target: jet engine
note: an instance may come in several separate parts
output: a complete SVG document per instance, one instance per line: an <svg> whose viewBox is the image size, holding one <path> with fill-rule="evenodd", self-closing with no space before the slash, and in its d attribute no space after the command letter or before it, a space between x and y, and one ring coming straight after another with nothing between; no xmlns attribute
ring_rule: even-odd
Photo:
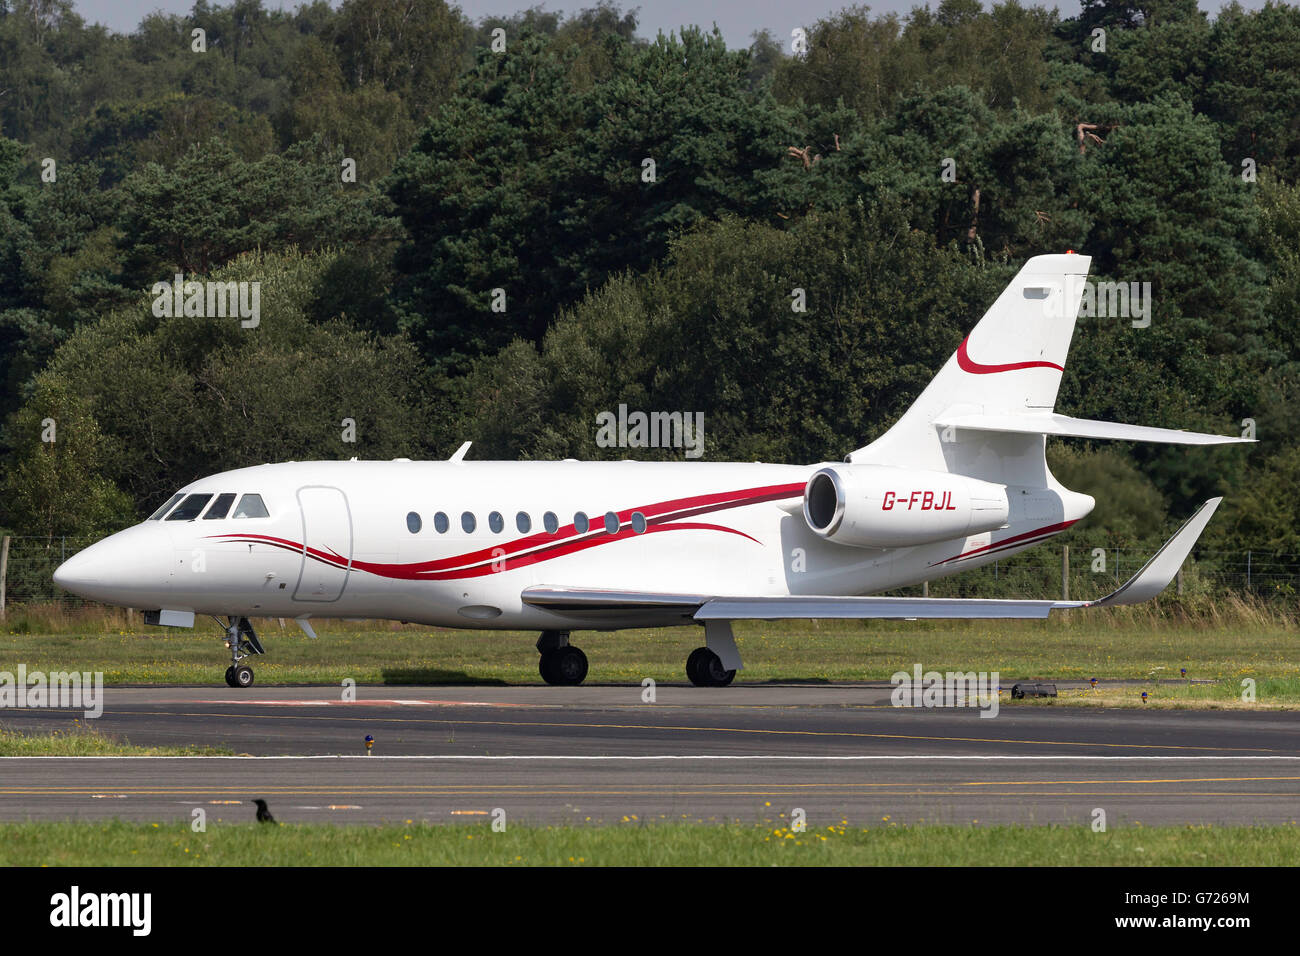
<svg viewBox="0 0 1300 956"><path fill-rule="evenodd" d="M844 465L829 466L816 472L806 484L803 509L806 522L812 531L834 543L863 548L885 548L906 547L953 539L999 528L1008 523L1009 507L1006 486L948 473L873 465Z"/></svg>

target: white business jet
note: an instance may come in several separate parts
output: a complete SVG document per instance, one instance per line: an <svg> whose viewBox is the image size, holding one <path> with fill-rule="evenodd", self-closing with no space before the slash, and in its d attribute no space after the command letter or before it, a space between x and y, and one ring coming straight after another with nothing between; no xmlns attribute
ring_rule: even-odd
<svg viewBox="0 0 1300 956"><path fill-rule="evenodd" d="M1053 410L1091 259L1071 253L1030 259L908 411L879 439L838 462L809 465L683 462L480 462L464 460L468 442L449 461L327 461L268 464L220 473L183 487L146 520L82 550L56 569L55 583L87 599L146 610L148 623L192 627L197 613L217 617L232 657L225 679L234 687L253 685L249 656L264 653L249 618L292 617L313 637L312 617L383 618L447 627L539 630L540 675L551 684L578 685L587 673L586 655L569 641L570 631L703 624L705 641L686 660L687 675L696 686L726 686L743 666L732 634L731 621L806 618L1043 618L1053 610L1134 603L1154 597L1170 582L1222 499L1208 500L1138 573L1114 592L1094 602L868 596L974 568L1045 541L1086 517L1095 500L1060 486L1045 461L1045 435L1205 445L1244 439L1070 418Z"/></svg>

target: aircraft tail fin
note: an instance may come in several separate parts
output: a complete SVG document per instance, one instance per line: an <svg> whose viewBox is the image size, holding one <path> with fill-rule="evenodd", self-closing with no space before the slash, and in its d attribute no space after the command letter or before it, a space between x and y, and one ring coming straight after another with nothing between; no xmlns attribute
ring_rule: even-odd
<svg viewBox="0 0 1300 956"><path fill-rule="evenodd" d="M909 410L883 437L850 455L847 460L942 470L958 470L944 443L957 444L956 437L935 426L940 417L995 415L1013 416L1050 414L1054 407L1091 260L1088 256L1069 253L1037 256L1025 264Z"/></svg>

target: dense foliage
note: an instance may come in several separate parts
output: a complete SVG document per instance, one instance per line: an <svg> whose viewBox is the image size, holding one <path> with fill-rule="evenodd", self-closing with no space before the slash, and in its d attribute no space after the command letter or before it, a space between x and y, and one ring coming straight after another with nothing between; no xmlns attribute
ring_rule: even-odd
<svg viewBox="0 0 1300 956"><path fill-rule="evenodd" d="M68 0L0 0L0 526L29 534L97 533L144 515L172 489L205 473L279 458L441 456L471 438L479 458L677 456L681 451L598 448L596 414L619 407L704 412L707 459L831 461L878 435L902 412L1027 257L1070 248L1094 256L1094 279L1152 284L1150 326L1112 317L1080 319L1058 408L1085 417L1234 433L1253 426L1257 447L1195 450L1052 442L1052 464L1065 482L1100 499L1089 533L1121 546L1148 539L1207 493L1229 494L1227 516L1212 526L1212 544L1300 552L1300 10L1277 2L1250 13L1232 4L1211 20L1190 0L1086 0L1077 19L1039 7L948 0L900 18L855 7L808 25L806 49L764 32L742 51L695 27L651 39L637 37L635 16L606 3L567 17L538 10L472 23L442 0L317 0L284 13L247 0L146 17L129 36L85 24ZM182 280L261 283L261 321L158 315L156 284Z"/></svg>

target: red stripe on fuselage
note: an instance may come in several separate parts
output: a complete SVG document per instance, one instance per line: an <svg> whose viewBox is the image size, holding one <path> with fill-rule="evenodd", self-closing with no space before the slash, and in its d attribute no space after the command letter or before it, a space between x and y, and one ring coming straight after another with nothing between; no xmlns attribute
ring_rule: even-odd
<svg viewBox="0 0 1300 956"><path fill-rule="evenodd" d="M993 550L1002 550L1006 547L1019 543L1029 544L1032 539L1057 533L1068 528L1078 520L1074 519L1055 524L1000 540L959 554L935 563L942 564L961 559Z"/></svg>
<svg viewBox="0 0 1300 956"><path fill-rule="evenodd" d="M507 543L441 559L407 564L357 561L348 562L335 552L327 553L291 540L267 535L215 535L211 537L250 543L263 543L306 555L331 566L364 571L387 578L421 580L447 580L478 576L536 563L636 535L630 524L632 512L640 512L647 520L646 533L669 530L714 530L735 534L759 543L752 536L726 526L698 523L678 522L681 518L792 497L802 492L805 485L801 483L768 486L675 499L615 513L619 521L619 530L612 534L604 529L601 515L597 515L590 530L579 533L573 523L558 529L556 533L540 532Z"/></svg>

